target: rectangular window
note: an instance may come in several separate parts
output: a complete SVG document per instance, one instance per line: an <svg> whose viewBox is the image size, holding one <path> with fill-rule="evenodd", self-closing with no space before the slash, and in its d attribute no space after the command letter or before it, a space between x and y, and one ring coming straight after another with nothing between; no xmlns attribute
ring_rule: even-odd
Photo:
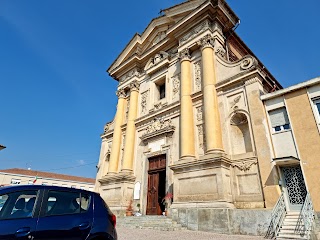
<svg viewBox="0 0 320 240"><path fill-rule="evenodd" d="M163 83L163 84L159 86L159 90L160 98L161 99L165 98L166 93L165 90L165 86L166 88L165 83Z"/></svg>
<svg viewBox="0 0 320 240"><path fill-rule="evenodd" d="M290 128L290 126L289 119L287 113L286 108L282 107L274 110L269 111L269 115L271 123L271 126L274 132L278 132L291 129Z"/></svg>
<svg viewBox="0 0 320 240"><path fill-rule="evenodd" d="M11 184L14 185L22 183L21 182L21 180L19 179L11 179Z"/></svg>
<svg viewBox="0 0 320 240"><path fill-rule="evenodd" d="M166 95L166 83L165 85L166 81L164 77L163 79L159 80L156 82L155 83L156 88L155 97L155 101L162 100L160 99L165 99Z"/></svg>

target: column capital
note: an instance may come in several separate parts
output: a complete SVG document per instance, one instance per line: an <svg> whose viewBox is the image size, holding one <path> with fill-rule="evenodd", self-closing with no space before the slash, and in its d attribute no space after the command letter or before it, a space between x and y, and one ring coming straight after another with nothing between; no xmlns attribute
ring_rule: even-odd
<svg viewBox="0 0 320 240"><path fill-rule="evenodd" d="M118 98L125 98L126 96L126 92L124 88L120 88L122 89L118 89L116 92L117 97L118 95Z"/></svg>
<svg viewBox="0 0 320 240"><path fill-rule="evenodd" d="M188 48L186 48L182 50L179 52L179 57L180 61L189 60L190 60L191 56L190 55L190 49Z"/></svg>
<svg viewBox="0 0 320 240"><path fill-rule="evenodd" d="M140 84L137 80L135 80L131 82L130 85L130 91L135 91L139 92Z"/></svg>
<svg viewBox="0 0 320 240"><path fill-rule="evenodd" d="M200 39L197 43L201 48L203 51L203 49L208 47L213 48L214 46L213 41L214 43L214 41L213 37L209 34L207 34L207 35Z"/></svg>

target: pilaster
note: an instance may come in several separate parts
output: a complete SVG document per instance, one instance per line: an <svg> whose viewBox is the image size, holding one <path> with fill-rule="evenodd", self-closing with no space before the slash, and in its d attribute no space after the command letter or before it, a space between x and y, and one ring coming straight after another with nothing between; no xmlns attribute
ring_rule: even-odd
<svg viewBox="0 0 320 240"><path fill-rule="evenodd" d="M213 46L213 39L210 35L206 35L205 37L200 40L198 44L201 46L202 55L203 71L203 91L204 113L205 126L206 144L206 153L221 152L223 151L222 137L222 133L220 121L220 116L218 102L217 93L215 85L217 81L216 77L215 68L215 56Z"/></svg>
<svg viewBox="0 0 320 240"><path fill-rule="evenodd" d="M190 53L188 47L187 49L182 50L179 55L181 63L181 91L180 98L181 106L180 125L180 129L181 159L188 158L195 158L194 133L194 126L193 111L191 95L192 91L192 77L191 70Z"/></svg>
<svg viewBox="0 0 320 240"><path fill-rule="evenodd" d="M139 89L140 83L136 80L130 84L130 101L126 132L125 139L124 154L123 161L122 172L133 172L134 150L136 134L135 119L137 118L138 98L139 93Z"/></svg>
<svg viewBox="0 0 320 240"><path fill-rule="evenodd" d="M126 94L124 89L119 89L116 94L117 94L118 98L118 102L116 114L115 118L115 122L113 136L111 151L110 158L109 169L108 174L118 173L118 168L120 152L122 133L121 126L123 122L125 101Z"/></svg>

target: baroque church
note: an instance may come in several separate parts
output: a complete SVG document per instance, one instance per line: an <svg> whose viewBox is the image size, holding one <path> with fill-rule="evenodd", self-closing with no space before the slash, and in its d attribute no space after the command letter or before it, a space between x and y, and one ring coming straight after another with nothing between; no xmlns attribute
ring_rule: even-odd
<svg viewBox="0 0 320 240"><path fill-rule="evenodd" d="M160 215L167 210L170 217L193 230L198 230L259 235L265 234L268 228L273 208L278 205L285 180L289 184L289 178L282 179L281 169L285 166L297 166L293 176L301 174L298 156L287 153L278 157L274 139L281 135L273 136L272 129L289 131L286 114L280 111L272 112L270 106L277 104L273 99L276 92L283 88L234 31L240 20L224 0L189 0L163 10L161 16L153 19L141 35L136 33L107 71L113 79L119 82L117 91L118 101L116 113L114 119L106 124L101 136L102 142L96 182L96 189L116 214L122 217L129 203L133 200L133 208L145 215ZM305 190L297 198L303 199L290 207L301 209L306 195ZM294 142L290 149L297 149ZM169 204L162 204L169 198ZM320 211L320 201L316 207ZM280 150L287 147L282 144ZM294 184L301 186L300 182Z"/></svg>

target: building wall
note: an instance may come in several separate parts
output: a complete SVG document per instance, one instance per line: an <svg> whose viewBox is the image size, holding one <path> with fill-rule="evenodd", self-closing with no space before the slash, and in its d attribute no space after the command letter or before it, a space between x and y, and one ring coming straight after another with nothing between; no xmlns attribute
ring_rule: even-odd
<svg viewBox="0 0 320 240"><path fill-rule="evenodd" d="M94 191L94 184L92 183L78 182L59 179L54 179L38 177L35 183L37 185L50 185L66 187L74 188L83 189L91 191ZM18 175L16 174L4 173L0 172L0 185L6 186L9 185L13 185L17 184L24 185L28 185L33 184L34 179L35 181L35 176Z"/></svg>
<svg viewBox="0 0 320 240"><path fill-rule="evenodd" d="M320 140L319 131L316 120L316 117L312 108L312 99L309 98L308 93L306 88L304 88L285 95L285 99L296 142L302 167L304 174L307 187L311 195L314 207L316 211L320 211L320 194L319 190L320 182L319 174L320 170L319 160L320 154ZM318 93L318 98L320 95L320 90Z"/></svg>

